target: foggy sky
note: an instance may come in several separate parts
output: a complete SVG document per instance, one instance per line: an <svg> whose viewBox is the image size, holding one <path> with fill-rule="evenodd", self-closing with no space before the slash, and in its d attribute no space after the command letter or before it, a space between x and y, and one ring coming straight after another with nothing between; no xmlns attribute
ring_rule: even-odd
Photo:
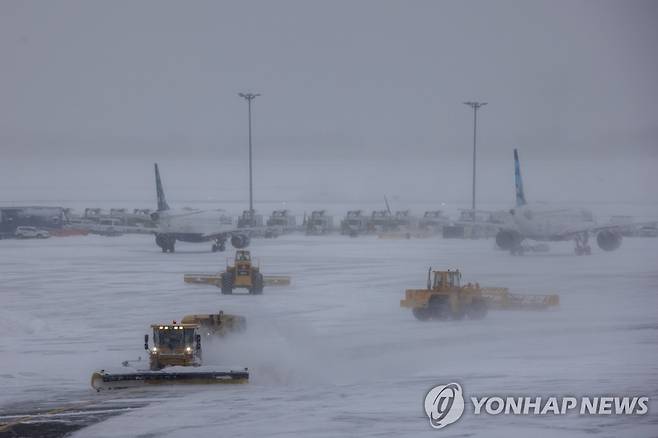
<svg viewBox="0 0 658 438"><path fill-rule="evenodd" d="M468 151L472 119L464 100L477 99L491 102L480 114L483 156L513 147L540 150L545 157L560 151L645 154L656 158L658 130L658 62L655 46L658 36L658 2L608 2L594 1L534 2L356 1L330 2L284 1L260 2L66 1L44 2L3 1L0 5L0 127L3 151L13 154L36 154L53 149L93 155L111 148L134 149L141 154L217 153L240 156L245 134L246 105L235 94L245 89L264 93L254 107L254 126L261 149L269 155L341 157L374 153L390 156L436 152L457 156Z"/></svg>
<svg viewBox="0 0 658 438"><path fill-rule="evenodd" d="M472 99L490 102L479 115L479 156L484 167L489 159L509 162L512 148L519 147L524 158L542 162L630 159L654 165L658 162L658 55L658 2L650 1L193 1L1 1L0 5L0 146L4 159L41 160L56 156L94 159L123 156L153 161L186 158L224 163L246 159L246 103L236 95L241 91L261 92L254 105L254 150L260 160L355 160L460 162L468 173L472 142L472 111L461 102Z"/></svg>

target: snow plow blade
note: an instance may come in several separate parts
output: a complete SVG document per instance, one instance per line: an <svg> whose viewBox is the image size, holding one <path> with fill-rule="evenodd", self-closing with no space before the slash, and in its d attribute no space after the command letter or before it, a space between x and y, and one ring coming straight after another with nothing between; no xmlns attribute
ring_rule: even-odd
<svg viewBox="0 0 658 438"><path fill-rule="evenodd" d="M185 369L190 367L173 367L168 369L157 371L141 370L113 372L108 372L101 370L93 373L91 380L91 385L96 391L133 388L156 384L234 384L247 383L249 379L249 373L246 368L240 371L230 370L213 370L208 367L199 367L193 370Z"/></svg>
<svg viewBox="0 0 658 438"><path fill-rule="evenodd" d="M213 274L190 273L188 274L184 274L184 282L194 284L208 284L220 287L222 275L221 273ZM282 275L263 275L263 284L267 286L286 286L291 284L291 277Z"/></svg>

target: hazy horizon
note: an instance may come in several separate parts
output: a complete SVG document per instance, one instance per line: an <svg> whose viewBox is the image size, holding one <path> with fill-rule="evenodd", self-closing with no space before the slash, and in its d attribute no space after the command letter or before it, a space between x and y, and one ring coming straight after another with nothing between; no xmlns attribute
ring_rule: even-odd
<svg viewBox="0 0 658 438"><path fill-rule="evenodd" d="M511 150L519 147L528 197L536 201L658 202L656 167L658 163L658 61L654 47L658 37L658 2L569 1L315 2L289 1L265 2L95 2L66 0L58 2L6 1L0 4L0 120L0 203L28 202L32 200L136 197L147 200L152 196L152 162L161 162L168 191L172 199L240 199L247 185L247 107L237 92L250 90L264 94L254 101L255 200L324 198L379 199L385 194L411 199L471 201L472 111L461 102L474 99L488 102L478 117L478 202L513 202Z"/></svg>

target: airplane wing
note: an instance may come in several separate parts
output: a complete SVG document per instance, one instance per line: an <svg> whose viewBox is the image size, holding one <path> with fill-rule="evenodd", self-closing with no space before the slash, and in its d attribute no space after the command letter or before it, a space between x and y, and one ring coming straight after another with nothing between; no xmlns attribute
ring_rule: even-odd
<svg viewBox="0 0 658 438"><path fill-rule="evenodd" d="M497 229L513 229L517 227L512 218L511 215L507 215L503 216L500 214L495 218L491 218L488 220L484 220L476 217L476 219L474 220L462 218L453 221L449 221L450 224L455 225L485 227Z"/></svg>
<svg viewBox="0 0 658 438"><path fill-rule="evenodd" d="M266 230L266 227L258 228L249 228L247 227L243 228L232 227L224 230L213 231L209 233L205 233L202 235L204 239L208 240L212 240L224 236L229 235L229 236L238 234L243 235L260 230Z"/></svg>
<svg viewBox="0 0 658 438"><path fill-rule="evenodd" d="M569 238L574 237L577 235L587 233L592 233L596 234L602 231L615 231L620 232L626 225L616 224L609 224L605 225L601 225L570 230L559 234L558 237ZM653 224L656 222L646 222L644 223L633 223L632 226L635 227L640 227Z"/></svg>
<svg viewBox="0 0 658 438"><path fill-rule="evenodd" d="M629 225L615 224L608 224L606 225L599 225L588 227L576 228L568 230L562 233L560 233L555 237L558 237L566 240L567 239L572 238L578 235L586 233L591 233L595 234L604 231L616 231L620 232L624 227ZM634 227L641 227L647 225L653 224L656 222L651 222L635 223L630 224Z"/></svg>

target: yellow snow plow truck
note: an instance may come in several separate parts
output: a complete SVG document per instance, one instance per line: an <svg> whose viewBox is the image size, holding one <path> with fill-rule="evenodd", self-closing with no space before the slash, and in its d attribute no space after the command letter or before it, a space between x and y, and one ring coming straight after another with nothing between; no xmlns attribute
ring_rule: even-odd
<svg viewBox="0 0 658 438"><path fill-rule="evenodd" d="M202 365L202 333L212 334L207 331L207 327L213 326L219 329L222 324L213 324L207 325L201 322L181 323L174 321L170 324L152 324L152 345L149 344L149 335L144 335L144 349L148 351L149 359L149 369L140 369L133 366L134 362L141 362L141 358L137 361L125 361L122 368L115 370L102 370L92 373L91 386L98 391L142 386L148 384L203 384L226 383L246 383L249 378L248 368L242 368L237 370ZM221 315L195 315L217 317Z"/></svg>

